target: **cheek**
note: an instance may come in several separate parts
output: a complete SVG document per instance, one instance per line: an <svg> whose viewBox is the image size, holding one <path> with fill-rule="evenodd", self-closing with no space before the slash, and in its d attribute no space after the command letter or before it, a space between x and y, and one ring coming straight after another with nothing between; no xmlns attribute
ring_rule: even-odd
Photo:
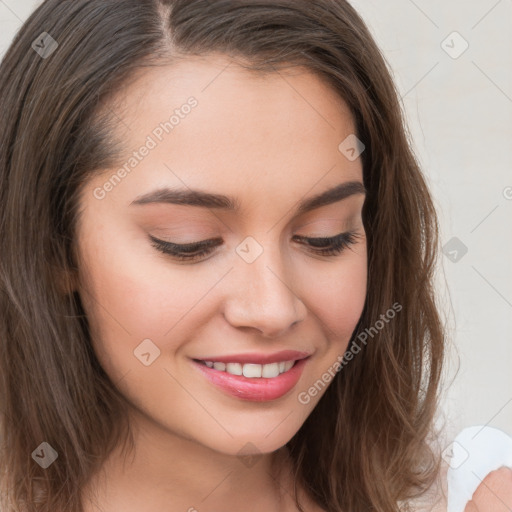
<svg viewBox="0 0 512 512"><path fill-rule="evenodd" d="M358 247L357 252L355 252L333 264L332 269L326 267L325 271L316 273L314 285L308 295L309 307L325 327L325 335L327 339L341 341L347 343L362 313L366 299L367 287L367 270L366 247Z"/></svg>
<svg viewBox="0 0 512 512"><path fill-rule="evenodd" d="M83 261L87 261L87 268L83 267L81 271L83 285L79 291L90 327L92 342L99 361L115 375L121 375L135 363L134 350L146 339L151 339L162 353L171 353L177 349L178 332L185 336L182 330L186 322L179 322L207 290L204 281L198 282L190 278L190 274L178 269L169 274L169 268L149 244L142 243L140 239L135 243L128 240L112 239L107 231L95 234L82 249Z"/></svg>

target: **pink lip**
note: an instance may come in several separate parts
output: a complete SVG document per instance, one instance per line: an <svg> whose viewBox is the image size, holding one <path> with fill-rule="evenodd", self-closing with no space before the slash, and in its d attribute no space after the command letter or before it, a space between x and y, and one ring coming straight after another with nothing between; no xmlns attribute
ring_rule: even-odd
<svg viewBox="0 0 512 512"><path fill-rule="evenodd" d="M197 361L193 360L193 365L211 382L219 388L230 395L241 399L260 402L278 399L293 389L299 380L308 358L306 357L297 361L291 369L274 378L247 378L243 376L237 376L208 367L204 364ZM230 361L222 360L226 362L237 362L235 361ZM291 360L294 358L289 358L286 360Z"/></svg>
<svg viewBox="0 0 512 512"><path fill-rule="evenodd" d="M202 361L221 362L229 363L238 362L242 364L248 363L257 364L268 364L276 362L280 362L304 359L310 355L309 353L291 350L285 350L271 354L260 354L256 353L240 354L236 354L214 357L209 357L193 358Z"/></svg>

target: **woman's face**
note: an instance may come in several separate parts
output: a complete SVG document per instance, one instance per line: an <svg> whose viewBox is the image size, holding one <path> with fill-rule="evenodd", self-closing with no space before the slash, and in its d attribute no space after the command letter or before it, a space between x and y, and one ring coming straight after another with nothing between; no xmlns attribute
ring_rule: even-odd
<svg viewBox="0 0 512 512"><path fill-rule="evenodd" d="M261 76L252 75L224 56L185 59L172 67L147 68L125 91L121 102L111 109L120 121L115 134L126 146L126 159L86 184L81 197L82 214L77 233L81 262L79 291L90 323L93 347L103 368L130 403L138 421L169 434L227 454L236 454L250 442L252 449L266 454L284 445L297 432L332 381L332 371L346 349L365 302L367 279L367 250L362 215L365 193L335 194L310 204L310 199L349 182L362 182L362 161L348 149L356 129L346 104L318 78L303 68ZM212 240L204 255L190 247L187 260L161 251L150 237L175 245ZM349 232L355 233L339 253L321 253L322 244L310 245L303 238L326 238ZM283 362L308 357L278 377L271 376L290 367ZM233 363L222 371L222 363L211 368L195 360ZM228 200L203 195L228 197L236 208L228 208ZM334 246L326 240L324 251Z"/></svg>

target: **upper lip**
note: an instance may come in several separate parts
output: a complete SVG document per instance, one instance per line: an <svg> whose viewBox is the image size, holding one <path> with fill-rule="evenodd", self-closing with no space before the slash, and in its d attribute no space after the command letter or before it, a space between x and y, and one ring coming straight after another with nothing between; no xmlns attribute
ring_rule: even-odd
<svg viewBox="0 0 512 512"><path fill-rule="evenodd" d="M257 353L234 354L201 358L194 358L203 361L234 363L236 362L244 364L248 363L265 365L263 364L270 364L275 362L279 362L304 359L310 356L310 354L306 352L291 350L285 350L271 354Z"/></svg>

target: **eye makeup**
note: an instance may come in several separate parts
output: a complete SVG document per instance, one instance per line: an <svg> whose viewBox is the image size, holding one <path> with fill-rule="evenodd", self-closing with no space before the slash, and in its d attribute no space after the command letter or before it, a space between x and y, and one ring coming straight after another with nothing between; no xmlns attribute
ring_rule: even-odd
<svg viewBox="0 0 512 512"><path fill-rule="evenodd" d="M215 248L222 244L222 239L218 238L185 244L178 244L168 241L161 240L150 235L149 236L152 246L159 251L179 261L195 261L212 253ZM314 238L301 236L297 235L293 237L297 242L307 246L312 252L318 255L330 257L339 255L347 248L356 243L361 236L357 231L347 231L331 237L318 237Z"/></svg>

